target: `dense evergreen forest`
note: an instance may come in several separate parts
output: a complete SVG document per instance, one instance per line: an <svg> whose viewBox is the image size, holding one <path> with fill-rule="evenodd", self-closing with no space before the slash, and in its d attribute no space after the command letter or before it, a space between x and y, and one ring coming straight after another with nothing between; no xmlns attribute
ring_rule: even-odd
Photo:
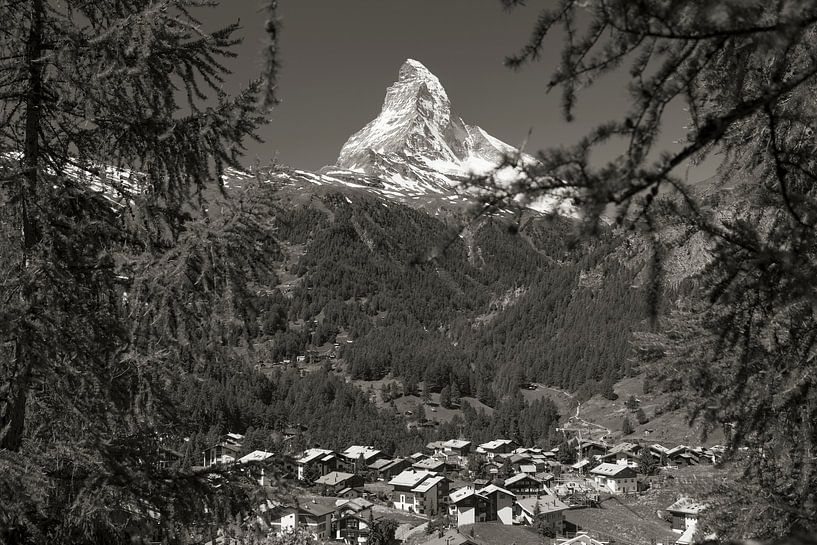
<svg viewBox="0 0 817 545"><path fill-rule="evenodd" d="M255 325L224 333L223 358L191 367L191 374L178 385L176 402L183 406L196 441L210 441L218 432L251 430L265 446L281 440L279 431L297 422L308 430L296 442L300 447L315 443L337 449L354 442L373 443L391 453L406 453L437 437L465 436L477 441L509 436L526 444L550 444L558 415L552 403L526 404L518 390L532 380L583 392L612 395L612 384L629 371L630 333L642 326L647 312L643 288L637 286L640 269L616 253L623 240L610 231L592 242L573 243L574 219L528 215L519 225L501 217L482 218L463 229L452 217L439 217L362 192L339 188L309 189L287 185L276 191L275 248L267 248L279 265L257 292ZM436 429L422 427L409 430L403 417L391 408L378 408L370 397L347 379L375 380L396 379L389 389L390 395L453 391L456 398L471 396L496 409L491 416L462 403L463 416ZM293 364L300 355L323 353L323 369L304 374ZM324 357L329 348L337 359Z"/></svg>

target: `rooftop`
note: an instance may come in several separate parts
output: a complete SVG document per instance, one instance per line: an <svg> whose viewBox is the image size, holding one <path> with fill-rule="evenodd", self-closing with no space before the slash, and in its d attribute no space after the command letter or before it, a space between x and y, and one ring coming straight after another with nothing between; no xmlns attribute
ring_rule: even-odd
<svg viewBox="0 0 817 545"><path fill-rule="evenodd" d="M412 489L412 492L416 492L423 493L427 492L437 485L447 479L443 476L435 476L426 479L417 486Z"/></svg>
<svg viewBox="0 0 817 545"><path fill-rule="evenodd" d="M458 503L472 496L485 497L477 492L477 491L470 487L464 487L450 493L449 497L452 504Z"/></svg>
<svg viewBox="0 0 817 545"><path fill-rule="evenodd" d="M569 506L558 499L557 497L549 495L545 495L538 497L527 497L516 500L516 503L531 515L535 512L537 502L539 506L539 513L547 513L563 511L569 509Z"/></svg>
<svg viewBox="0 0 817 545"><path fill-rule="evenodd" d="M342 472L334 471L322 476L315 481L317 485L318 484L326 485L331 486L341 483L353 477L353 474Z"/></svg>
<svg viewBox="0 0 817 545"><path fill-rule="evenodd" d="M453 439L445 442L444 445L446 448L459 449L463 448L471 444L471 442L466 440L461 440Z"/></svg>
<svg viewBox="0 0 817 545"><path fill-rule="evenodd" d="M707 505L687 497L682 497L665 510L687 514L698 514L707 508Z"/></svg>
<svg viewBox="0 0 817 545"><path fill-rule="evenodd" d="M483 488L478 490L477 493L487 496L497 492L502 492L506 494L515 497L517 496L515 494L505 489L500 487L493 484L489 484Z"/></svg>
<svg viewBox="0 0 817 545"><path fill-rule="evenodd" d="M498 439L479 445L481 449L488 450L493 450L512 443L512 441L505 439Z"/></svg>
<svg viewBox="0 0 817 545"><path fill-rule="evenodd" d="M263 461L275 455L271 452L261 450L256 450L242 457L238 461L241 463L245 463L256 462Z"/></svg>
<svg viewBox="0 0 817 545"><path fill-rule="evenodd" d="M322 458L328 455L333 454L333 451L325 449L316 448L312 448L305 451L302 457L296 460L296 463L305 464L313 461L319 458Z"/></svg>
<svg viewBox="0 0 817 545"><path fill-rule="evenodd" d="M620 464L602 463L596 467L591 470L592 474L607 476L616 476L622 472L626 470L633 471L628 466Z"/></svg>
<svg viewBox="0 0 817 545"><path fill-rule="evenodd" d="M434 472L426 470L410 468L403 471L388 482L389 485L413 488L417 486L423 481L428 478L437 475Z"/></svg>
<svg viewBox="0 0 817 545"><path fill-rule="evenodd" d="M505 486L509 486L515 484L524 480L529 479L538 483L540 482L533 477L527 474L523 473L519 473L507 479L504 481Z"/></svg>
<svg viewBox="0 0 817 545"><path fill-rule="evenodd" d="M353 445L348 448L342 453L345 458L357 460L362 454L366 461L367 460L374 456L381 454L381 451L371 446L367 446Z"/></svg>

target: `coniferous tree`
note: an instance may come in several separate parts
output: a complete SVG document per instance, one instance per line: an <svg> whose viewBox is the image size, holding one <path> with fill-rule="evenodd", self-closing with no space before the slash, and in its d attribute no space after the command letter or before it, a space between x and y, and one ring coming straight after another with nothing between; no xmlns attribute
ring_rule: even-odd
<svg viewBox="0 0 817 545"><path fill-rule="evenodd" d="M683 390L694 418L727 429L728 459L744 467L743 479L712 497L711 519L701 525L724 539L749 537L772 540L799 536L808 539L817 533L817 472L813 463L817 438L813 348L817 321L812 309L817 259L817 164L813 150L813 128L817 119L812 101L817 85L817 60L813 53L817 8L814 2L787 0L772 3L719 0L711 2L656 0L614 0L589 5L579 0L559 0L558 5L541 13L529 43L507 61L516 68L539 57L548 35L558 28L564 30L562 58L549 86L562 88L565 118L572 119L579 92L605 74L628 66L630 106L618 119L600 125L572 148L541 152L541 163L524 168L527 180L505 194L511 200L558 191L584 204L588 227L613 205L617 223L636 231L652 249L649 265L653 279L649 305L657 313L668 253L693 247L695 239L707 241L691 284L697 293L685 297L671 318L659 322L659 335L644 335L640 349L644 359L664 369L664 378ZM682 145L659 154L659 138L672 102L682 102L689 117ZM715 157L720 163L716 177L696 187L686 178L684 166ZM626 142L623 152L604 164L591 164L592 152L617 138ZM520 0L501 0L506 7L525 3Z"/></svg>
<svg viewBox="0 0 817 545"><path fill-rule="evenodd" d="M242 144L264 120L257 107L262 99L272 100L272 83L254 82L233 98L219 90L237 25L205 35L190 12L208 4L199 0L60 3L29 0L0 2L5 31L0 38L0 275L5 279L0 289L0 480L0 539L8 541L121 542L134 529L159 522L170 536L178 536L178 525L200 518L207 504L211 513L229 512L239 505L216 507L217 496L229 497L232 480L174 473L159 463L169 448L166 438L182 424L168 394L183 372L209 358L222 359L237 327L248 324L252 294L247 285L266 264L252 255L272 244L260 195L239 222L234 205L227 205L219 218L208 213L205 200L218 195L218 180L226 167L236 167ZM225 494L210 487L219 481Z"/></svg>

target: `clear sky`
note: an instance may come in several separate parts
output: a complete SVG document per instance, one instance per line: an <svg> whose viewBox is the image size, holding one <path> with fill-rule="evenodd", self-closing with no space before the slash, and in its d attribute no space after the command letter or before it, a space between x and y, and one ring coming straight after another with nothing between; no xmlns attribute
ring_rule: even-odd
<svg viewBox="0 0 817 545"><path fill-rule="evenodd" d="M262 130L263 144L250 143L247 162L276 158L282 163L311 170L334 162L344 141L378 114L387 88L396 78L398 69L407 57L424 63L441 81L451 99L452 109L468 123L478 125L494 136L514 145L520 146L531 129L526 151L574 143L594 125L622 115L626 110L627 71L609 76L581 95L575 121L566 123L561 113L559 92L546 93L546 84L560 54L559 36L550 37L541 62L514 71L503 66L504 57L517 51L526 42L538 12L547 0L530 2L528 6L505 12L499 0L279 0L282 29L280 49L279 95L283 102L274 110L270 125ZM241 21L244 42L236 51L239 56L228 63L234 72L226 87L229 92L261 71L265 15L261 10L262 0L223 0L219 6L202 17L207 28L237 20ZM670 113L664 137L666 146L684 135L685 114L679 109Z"/></svg>

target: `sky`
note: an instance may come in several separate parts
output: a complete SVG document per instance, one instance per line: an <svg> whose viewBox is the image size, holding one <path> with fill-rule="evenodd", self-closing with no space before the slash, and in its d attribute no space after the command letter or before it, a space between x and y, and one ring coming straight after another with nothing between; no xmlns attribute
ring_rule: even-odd
<svg viewBox="0 0 817 545"><path fill-rule="evenodd" d="M420 61L440 79L451 100L453 111L467 123L478 125L500 140L532 152L549 147L572 144L598 124L622 116L627 110L627 70L607 76L580 95L575 118L570 124L563 119L559 90L547 93L547 83L560 55L559 36L548 37L541 60L515 71L504 66L503 59L519 50L527 41L539 11L548 0L533 1L508 13L499 0L278 0L281 25L278 91L281 102L273 111L269 125L260 130L263 144L249 143L246 163L276 161L294 167L314 170L334 163L344 142L378 114L388 86L396 80L399 67L408 57ZM265 17L261 0L223 0L220 5L199 15L206 29L240 20L244 42L235 49L238 56L227 63L233 72L224 89L233 92L262 71ZM680 107L669 112L662 144L673 147L684 134L685 115Z"/></svg>

